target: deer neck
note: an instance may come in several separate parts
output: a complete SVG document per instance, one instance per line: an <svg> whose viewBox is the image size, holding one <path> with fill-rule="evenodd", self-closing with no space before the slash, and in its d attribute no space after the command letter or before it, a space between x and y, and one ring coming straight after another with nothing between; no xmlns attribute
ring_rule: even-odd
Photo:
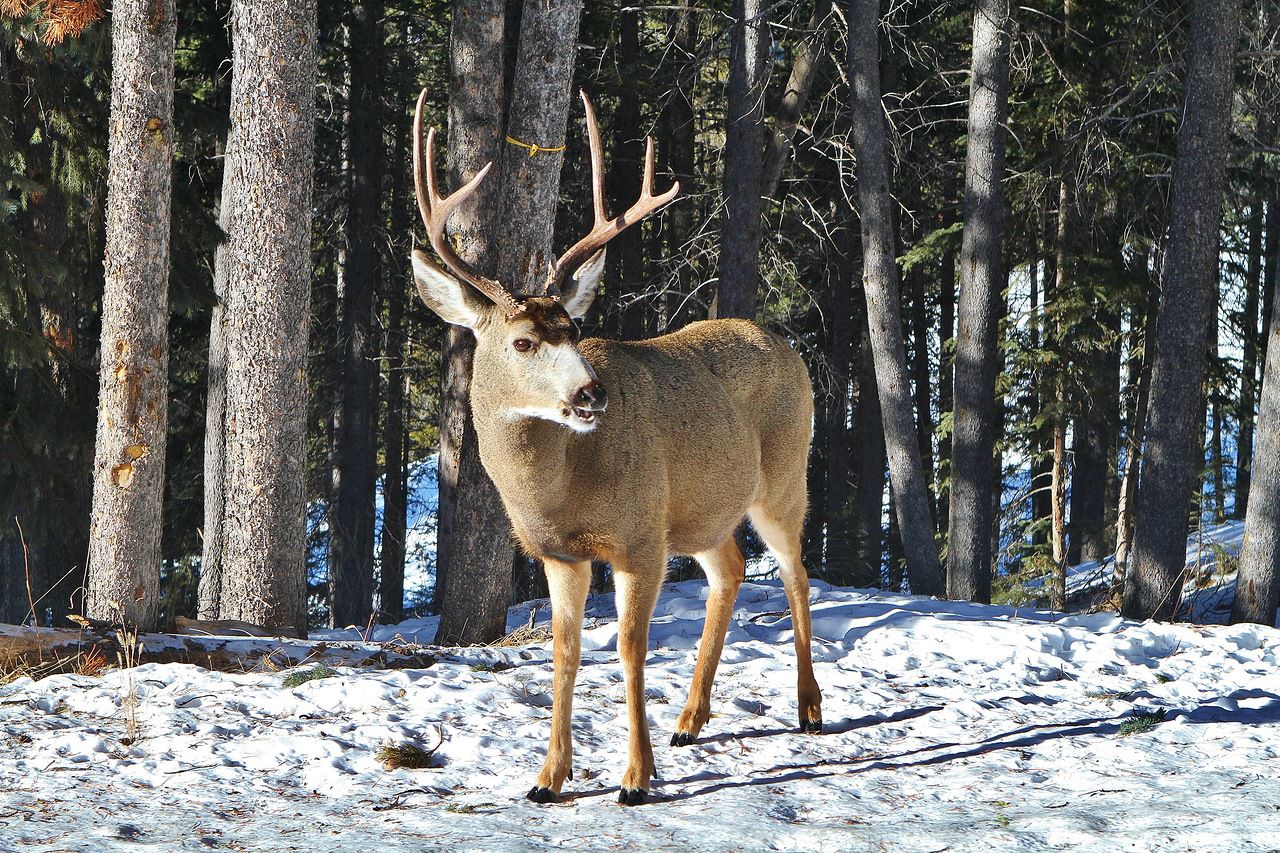
<svg viewBox="0 0 1280 853"><path fill-rule="evenodd" d="M563 494L572 470L571 457L589 435L581 435L560 424L518 413L505 404L504 395L485 392L485 388L473 384L472 409L482 462L509 508L538 506L546 507L550 496Z"/></svg>

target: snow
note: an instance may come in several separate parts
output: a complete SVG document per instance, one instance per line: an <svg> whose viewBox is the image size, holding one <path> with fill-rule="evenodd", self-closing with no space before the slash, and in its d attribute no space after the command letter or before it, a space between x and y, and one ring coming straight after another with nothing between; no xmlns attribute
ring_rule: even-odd
<svg viewBox="0 0 1280 853"><path fill-rule="evenodd" d="M703 582L686 582L666 587L655 616L646 681L659 777L651 804L625 809L614 802L625 759L626 730L612 601L592 598L574 710L575 774L560 805L540 806L524 800L545 755L552 671L550 641L515 647L437 649L438 663L420 670L337 670L337 675L287 689L281 672L224 673L178 664L142 666L95 677L64 675L0 685L0 849L42 851L233 849L257 851L586 850L1262 850L1280 848L1280 632L1265 627L1134 624L1110 614L1073 615L923 599L814 585L815 667L824 695L825 734L795 733L795 674L785 597L776 582L748 583L741 590L714 693L714 714L695 746L666 746L689 687L706 594ZM380 745L408 740L433 747L443 737L432 769L386 771L374 755ZM426 642L435 628L429 620L416 620L379 635ZM510 626L547 621L544 601L511 610ZM130 740L125 695L136 690L136 739ZM1123 733L1141 719L1161 720L1147 732Z"/></svg>
<svg viewBox="0 0 1280 853"><path fill-rule="evenodd" d="M1244 538L1244 521L1230 521L1216 524L1207 524L1189 534L1186 549L1182 615L1189 621L1199 624L1222 624L1228 621L1235 592L1236 569ZM1068 599L1083 606L1105 598L1113 581L1115 564L1114 555L1100 561L1089 561L1067 568L1066 588ZM1043 588L1047 581L1047 577L1031 580L1023 586L1032 593ZM1280 628L1280 610L1275 623Z"/></svg>

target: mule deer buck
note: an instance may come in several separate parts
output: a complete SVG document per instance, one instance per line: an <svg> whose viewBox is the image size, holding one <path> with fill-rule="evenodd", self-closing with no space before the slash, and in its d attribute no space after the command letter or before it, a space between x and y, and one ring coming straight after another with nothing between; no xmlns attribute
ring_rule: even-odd
<svg viewBox="0 0 1280 853"><path fill-rule="evenodd" d="M629 805L645 802L655 770L642 684L649 626L670 554L692 555L710 580L707 614L689 698L678 719L672 745L693 744L709 717L711 686L745 566L733 533L745 516L777 558L791 609L798 671L799 726L803 732L821 731L820 692L812 671L808 580L801 562L801 532L806 510L806 465L813 418L812 388L805 365L785 341L744 320L699 321L671 334L637 342L580 338L574 321L587 313L602 274L605 242L673 200L679 187L654 195L654 141L648 139L642 192L633 207L610 219L603 203L603 150L592 105L583 93L590 145L595 226L555 262L543 296L517 297L497 281L479 275L458 257L444 233L449 214L480 185L491 163L450 196L440 196L434 172L434 129L422 140L423 91L413 127L416 196L430 244L452 275L419 250L411 256L420 299L444 320L473 330L476 340L470 400L482 463L496 485L521 548L544 563L552 604L554 671L552 726L545 764L527 797L538 802L553 802L572 773L571 709L592 560L608 561L613 567L629 727L629 755L618 802Z"/></svg>

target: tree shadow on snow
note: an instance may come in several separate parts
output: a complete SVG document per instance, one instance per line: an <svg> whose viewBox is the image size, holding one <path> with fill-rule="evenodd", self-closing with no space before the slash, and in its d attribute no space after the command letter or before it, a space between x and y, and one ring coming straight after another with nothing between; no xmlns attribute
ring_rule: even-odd
<svg viewBox="0 0 1280 853"><path fill-rule="evenodd" d="M1116 735L1127 719L1151 712L1147 709L1135 709L1122 715L1029 725L971 743L937 743L891 755L835 757L804 764L774 766L749 779L734 779L727 774L704 772L663 783L664 788L703 782L713 783L693 790L660 793L661 800L671 802L733 789L800 781L878 770L890 770L937 765L1010 749L1026 749L1061 738ZM1164 708L1165 721L1180 718L1186 723L1200 724L1233 722L1254 725L1280 723L1280 695L1250 688L1210 700L1190 709ZM932 707L901 712L894 717L851 720L846 728L828 730L832 732L847 731L871 723L906 719L939 709ZM1266 700L1245 708L1235 707L1241 700ZM718 741L734 739L734 734L714 738ZM767 732L741 734L757 737Z"/></svg>

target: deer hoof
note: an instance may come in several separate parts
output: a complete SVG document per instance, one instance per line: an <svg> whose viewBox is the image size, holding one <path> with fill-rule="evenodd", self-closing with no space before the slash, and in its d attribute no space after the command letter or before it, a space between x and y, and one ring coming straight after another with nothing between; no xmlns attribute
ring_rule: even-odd
<svg viewBox="0 0 1280 853"><path fill-rule="evenodd" d="M621 787L618 800L619 804L630 806L639 805L643 804L647 802L648 792L642 789L636 789Z"/></svg>
<svg viewBox="0 0 1280 853"><path fill-rule="evenodd" d="M800 719L800 732L805 733L819 734L822 730L822 722L820 718L815 720L806 720L803 716Z"/></svg>
<svg viewBox="0 0 1280 853"><path fill-rule="evenodd" d="M557 793L549 788L538 786L534 786L526 795L527 799L540 804L552 803L557 802L559 798Z"/></svg>
<svg viewBox="0 0 1280 853"><path fill-rule="evenodd" d="M671 743L672 746L688 746L693 744L696 740L695 735L689 732L684 732L678 731L672 736Z"/></svg>

